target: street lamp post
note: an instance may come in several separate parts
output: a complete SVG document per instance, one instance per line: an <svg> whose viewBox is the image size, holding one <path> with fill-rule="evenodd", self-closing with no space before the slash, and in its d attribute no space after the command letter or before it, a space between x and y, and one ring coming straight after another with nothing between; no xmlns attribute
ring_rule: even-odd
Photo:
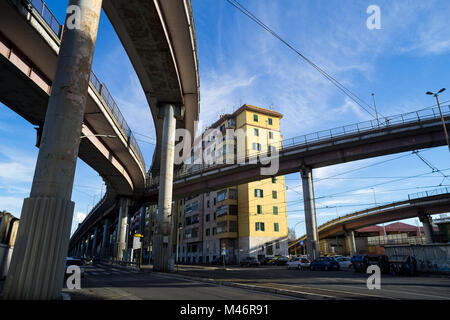
<svg viewBox="0 0 450 320"><path fill-rule="evenodd" d="M427 91L426 94L431 95L433 95L436 99L440 115L444 130L446 141L450 152L450 145L449 138L445 122L440 105L438 97L438 95L446 90L447 89L443 88L436 93L432 93L434 92Z"/></svg>
<svg viewBox="0 0 450 320"><path fill-rule="evenodd" d="M177 267L177 271L178 273L179 257L179 232L181 228L182 230L182 226L180 224L177 229L177 236L176 253L176 257Z"/></svg>

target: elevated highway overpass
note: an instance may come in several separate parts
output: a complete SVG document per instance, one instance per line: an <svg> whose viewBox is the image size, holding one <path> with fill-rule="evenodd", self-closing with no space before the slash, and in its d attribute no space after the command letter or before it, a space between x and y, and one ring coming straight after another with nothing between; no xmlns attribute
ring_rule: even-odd
<svg viewBox="0 0 450 320"><path fill-rule="evenodd" d="M426 148L441 146L446 144L445 138L438 108L434 107L388 117L384 121L379 123L375 120L368 121L322 131L284 140L277 156L279 168L275 176L298 172L303 168L313 169L347 162ZM265 153L253 153L240 162L236 158L235 164L203 165L196 165L189 169L184 168L175 172L173 194L175 198L181 198L209 191L259 180L268 177L261 175L261 168L265 166L258 160L261 155L265 156ZM159 177L148 180L147 190L141 202L145 204L155 203L157 198L159 182ZM447 126L450 122L450 104L441 107Z"/></svg>
<svg viewBox="0 0 450 320"><path fill-rule="evenodd" d="M107 194L89 216L88 223L99 212L111 212L119 207L117 253L121 254L124 243L127 212L133 200L142 196L145 184L145 164L132 134L107 90L90 71L100 12L102 5L126 50L142 84L155 124L157 144L151 169L152 173L160 173L166 183L160 198L161 249L164 253L162 240L167 232L167 218L170 213L173 155L170 151L176 127L189 129L193 137L194 121L198 119L199 107L199 84L195 32L190 0L141 1L83 0L72 0L68 3L80 9L80 29L60 25L42 0L5 0L0 3L1 68L2 84L0 91L1 101L32 123L43 129L43 145L40 149L31 194L25 201L18 244L14 254L5 290L7 297L55 298L59 291L60 274L64 268L64 259L68 243L65 238L73 211L73 204L70 200L75 162L69 157L52 157L60 152L74 153L99 172L107 184ZM79 114L83 115L82 138L73 129L64 140L64 127L58 123L58 115L65 112L69 116L64 119L71 128L77 129ZM45 230L59 236L60 240L36 247ZM82 103L70 109L77 98L84 102L86 92L82 89L90 75L91 81L88 85L86 106ZM34 218L43 214L39 225L29 229ZM29 282L29 273L37 273L39 281ZM40 263L33 268L29 262L39 258ZM24 256L25 249L34 254ZM167 265L164 255L160 263ZM48 251L55 251L55 255L47 255ZM51 149L56 152L45 156ZM65 53L61 59L59 50ZM65 188L56 188L57 183ZM61 102L65 108L58 108ZM65 149L69 143L71 150ZM53 160L57 165L49 165ZM53 272L56 267L60 272Z"/></svg>
<svg viewBox="0 0 450 320"><path fill-rule="evenodd" d="M417 217L424 223L424 230L427 238L427 242L432 242L432 229L429 217L430 215L450 212L450 188L442 188L436 190L428 191L410 195L407 200L400 201L359 211L345 215L329 221L318 227L318 235L319 239L324 239L339 236L346 236L350 238L350 247L354 246L352 254L356 251L353 231L358 229L378 224ZM305 241L308 235L304 235L288 246L293 247L298 246L300 241Z"/></svg>
<svg viewBox="0 0 450 320"><path fill-rule="evenodd" d="M14 3L3 0L0 4L0 67L0 101L31 123L41 129L43 127L61 42L61 34L57 35L40 14L35 7L25 7L21 1ZM144 159L136 140L113 98L104 84L99 81L93 72L91 72L87 103L85 109L82 133L83 137L80 142L79 157L100 174L105 182L109 191L114 191L117 195L132 197L140 195L144 191L146 171Z"/></svg>

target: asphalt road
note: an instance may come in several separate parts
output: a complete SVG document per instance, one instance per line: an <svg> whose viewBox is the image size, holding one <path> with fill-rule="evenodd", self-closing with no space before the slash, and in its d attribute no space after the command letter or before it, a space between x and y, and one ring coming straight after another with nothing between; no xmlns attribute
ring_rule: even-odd
<svg viewBox="0 0 450 320"><path fill-rule="evenodd" d="M147 267L141 272L134 272L122 267L101 264L87 267L86 274L81 283L82 289L76 290L63 289L65 293L69 293L72 300L84 300L88 299L103 300L256 300L302 299L315 300L417 300L450 300L450 278L435 276L417 276L413 277L386 275L381 275L381 289L369 290L367 286L368 274L355 273L351 271L330 271L288 270L283 266L264 266L248 268L231 267L224 270L220 267L179 265L178 271L168 274L151 272L151 266Z"/></svg>
<svg viewBox="0 0 450 320"><path fill-rule="evenodd" d="M248 268L231 267L226 270L218 267L194 266L180 266L177 274L196 279L213 279L219 283L244 284L252 288L285 290L282 293L313 300L334 299L365 300L369 299L408 300L414 299L423 300L450 300L450 277L440 276L416 276L412 277L388 275L381 274L381 288L370 290L366 287L369 274L356 273L352 271L321 271L299 270L289 270L284 266L263 266Z"/></svg>
<svg viewBox="0 0 450 320"><path fill-rule="evenodd" d="M298 299L298 298L243 289L224 286L193 280L180 278L170 274L165 274L150 272L134 272L121 267L103 265L86 266L85 276L81 280L81 289L68 290L64 284L63 292L69 294L72 300L273 300Z"/></svg>

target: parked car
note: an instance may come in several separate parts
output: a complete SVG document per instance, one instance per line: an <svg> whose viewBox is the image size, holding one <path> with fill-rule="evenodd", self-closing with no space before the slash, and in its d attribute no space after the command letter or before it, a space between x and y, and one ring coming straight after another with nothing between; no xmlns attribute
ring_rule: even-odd
<svg viewBox="0 0 450 320"><path fill-rule="evenodd" d="M392 273L396 274L412 276L416 273L417 269L417 263L415 258L409 255L394 255L389 258L390 265L390 269Z"/></svg>
<svg viewBox="0 0 450 320"><path fill-rule="evenodd" d="M340 270L340 267L338 262L332 257L321 257L311 262L310 267L311 270L326 270L324 271L333 270Z"/></svg>
<svg viewBox="0 0 450 320"><path fill-rule="evenodd" d="M84 265L81 259L77 258L68 257L66 258L65 273L65 277L71 276L67 272L68 267L74 265L79 267L80 269L80 273L81 277L84 277L85 270L84 269Z"/></svg>
<svg viewBox="0 0 450 320"><path fill-rule="evenodd" d="M334 259L339 263L340 269L344 269L343 270L347 269L347 270L352 268L353 266L350 258L348 257L340 256Z"/></svg>
<svg viewBox="0 0 450 320"><path fill-rule="evenodd" d="M306 258L299 257L295 257L292 259L287 263L288 269L308 269L310 266L310 261Z"/></svg>
<svg viewBox="0 0 450 320"><path fill-rule="evenodd" d="M379 266L382 273L386 274L390 272L390 266L388 257L385 255L378 255L364 254L356 255L352 256L351 261L355 272L360 272L364 273L367 272L367 268L371 265L375 265Z"/></svg>
<svg viewBox="0 0 450 320"><path fill-rule="evenodd" d="M259 266L260 264L256 257L248 256L250 257L246 257L242 259L241 258L240 265L241 267L246 266Z"/></svg>
<svg viewBox="0 0 450 320"><path fill-rule="evenodd" d="M272 259L267 257L263 257L259 259L260 264L263 265L267 265L268 263L268 262Z"/></svg>
<svg viewBox="0 0 450 320"><path fill-rule="evenodd" d="M269 261L268 264L273 265L281 266L282 265L286 265L288 263L289 259L288 257L284 256L277 256Z"/></svg>

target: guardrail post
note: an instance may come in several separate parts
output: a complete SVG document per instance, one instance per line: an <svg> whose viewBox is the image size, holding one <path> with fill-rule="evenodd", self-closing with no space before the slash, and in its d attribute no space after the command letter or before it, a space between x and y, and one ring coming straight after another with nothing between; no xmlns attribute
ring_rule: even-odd
<svg viewBox="0 0 450 320"><path fill-rule="evenodd" d="M8 275L3 290L3 299L34 299L61 299L66 257L68 251L74 204L71 200L74 176L79 147L83 119L93 55L102 4L102 0L70 0L69 5L77 5L81 10L81 28L66 28L63 36L51 93L48 104L43 132L30 195L23 203L20 225ZM44 241L49 236L53 237L53 241Z"/></svg>

